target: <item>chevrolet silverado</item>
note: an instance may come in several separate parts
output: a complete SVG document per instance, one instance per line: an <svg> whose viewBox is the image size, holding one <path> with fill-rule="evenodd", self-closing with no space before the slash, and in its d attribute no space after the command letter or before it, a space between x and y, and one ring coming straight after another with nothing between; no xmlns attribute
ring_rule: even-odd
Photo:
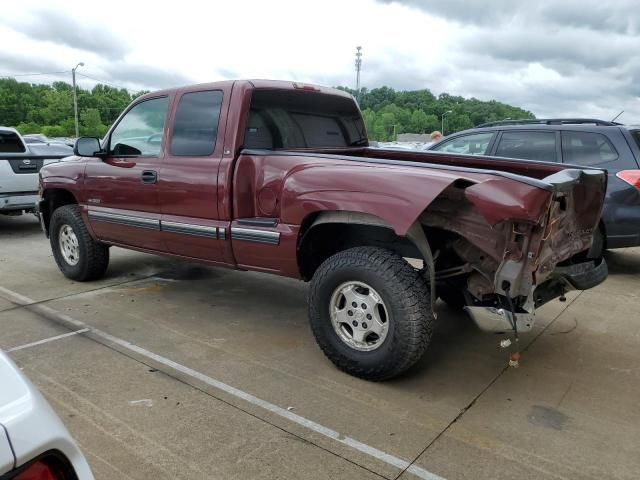
<svg viewBox="0 0 640 480"><path fill-rule="evenodd" d="M263 272L309 281L309 319L319 346L337 368L371 381L392 378L412 366L427 349L434 329L436 297L467 312L482 330L517 334L532 330L536 308L572 289L589 289L606 279L607 267L603 258L588 258L593 234L599 222L606 185L605 171L558 164L425 152L398 151L370 148L361 113L352 95L339 90L291 82L254 80L218 82L155 92L137 98L117 120L101 143L97 138L81 137L75 145L75 155L41 170L39 214L60 271L71 280L88 281L105 275L112 246L171 256L222 267Z"/></svg>

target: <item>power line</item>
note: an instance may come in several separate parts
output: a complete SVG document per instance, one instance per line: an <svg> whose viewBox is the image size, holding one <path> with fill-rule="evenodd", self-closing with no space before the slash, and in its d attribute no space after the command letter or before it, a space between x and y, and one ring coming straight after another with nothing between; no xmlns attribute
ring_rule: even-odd
<svg viewBox="0 0 640 480"><path fill-rule="evenodd" d="M23 73L24 74L1 74L0 78L11 78L18 77L37 76L58 75L63 74L67 74L71 73L70 69L65 71L49 72ZM100 79L78 72L76 72L76 76L81 76L115 88L124 89L131 92L135 92L135 90L126 87L121 85L116 84Z"/></svg>
<svg viewBox="0 0 640 480"><path fill-rule="evenodd" d="M0 77L5 78L21 77L30 76L56 75L61 74L67 74L71 73L68 69L67 71L47 72L30 73L18 74L4 74L0 75Z"/></svg>
<svg viewBox="0 0 640 480"><path fill-rule="evenodd" d="M131 90L121 85L114 84L103 80L92 77L82 73L76 72L76 75L84 77L98 82L102 84L104 84L117 88L124 89L128 91Z"/></svg>

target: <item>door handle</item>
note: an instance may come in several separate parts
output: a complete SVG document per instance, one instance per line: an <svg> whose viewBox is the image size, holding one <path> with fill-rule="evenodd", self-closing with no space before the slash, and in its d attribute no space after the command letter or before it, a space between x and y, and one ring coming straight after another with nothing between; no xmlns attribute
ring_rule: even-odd
<svg viewBox="0 0 640 480"><path fill-rule="evenodd" d="M152 170L146 170L142 172L141 177L142 183L147 184L156 184L157 182L157 172Z"/></svg>

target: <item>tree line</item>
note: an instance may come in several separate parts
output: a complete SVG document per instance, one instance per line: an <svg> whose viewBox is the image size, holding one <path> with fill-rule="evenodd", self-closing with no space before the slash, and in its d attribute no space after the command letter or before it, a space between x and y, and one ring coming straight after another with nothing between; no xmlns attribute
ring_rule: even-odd
<svg viewBox="0 0 640 480"><path fill-rule="evenodd" d="M369 135L372 140L385 141L395 140L400 133L427 133L442 129L442 117L444 113L444 133L448 134L487 122L506 119L535 118L531 112L496 101L482 101L475 98L465 98L444 93L436 96L427 89L412 91L400 91L385 86L369 90L364 87L356 96L356 91L345 87L337 87L353 94L358 99ZM41 133L50 137L74 136L73 95L72 86L65 82L55 82L50 85L19 82L14 79L0 79L0 125L16 127L22 134ZM104 136L109 127L132 100L145 92L131 93L124 89L98 84L90 90L77 88L80 134L100 137Z"/></svg>
<svg viewBox="0 0 640 480"><path fill-rule="evenodd" d="M14 79L0 79L0 125L16 127L22 134L41 133L49 137L73 137L75 133L72 86L66 82L58 81L50 85L19 82ZM132 100L145 92L130 93L126 90L99 84L89 90L78 88L77 93L80 135L103 137L109 127Z"/></svg>
<svg viewBox="0 0 640 480"><path fill-rule="evenodd" d="M358 93L354 90L344 87L338 87L351 93L358 99L370 139L381 141L391 141L396 139L399 133L427 133L443 130L445 135L476 126L487 122L508 119L536 118L532 113L523 109L493 100L489 101L482 101L475 98L466 98L443 93L437 96L427 89L412 91L397 91L389 87L384 86L368 90L364 88ZM441 119L444 113L444 127Z"/></svg>

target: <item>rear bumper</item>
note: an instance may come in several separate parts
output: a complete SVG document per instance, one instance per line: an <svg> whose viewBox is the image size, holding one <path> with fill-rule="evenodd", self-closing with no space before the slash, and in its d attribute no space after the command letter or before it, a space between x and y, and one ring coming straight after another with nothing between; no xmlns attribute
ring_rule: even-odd
<svg viewBox="0 0 640 480"><path fill-rule="evenodd" d="M571 290L586 290L595 287L604 281L608 275L608 267L604 257L586 262L567 266L557 266L550 278L536 288L534 292L534 303L536 308L558 297Z"/></svg>
<svg viewBox="0 0 640 480"><path fill-rule="evenodd" d="M606 248L611 249L640 246L640 208L640 204L636 204L637 200L630 205L620 204L619 201L614 201L608 198L609 202L605 203L602 215L602 219L606 236Z"/></svg>
<svg viewBox="0 0 640 480"><path fill-rule="evenodd" d="M608 267L604 258L594 260L577 264L559 267L557 266L553 273L554 279L560 278L573 287L569 289L586 290L595 287L604 281L608 275ZM544 286L548 282L544 282L539 288Z"/></svg>
<svg viewBox="0 0 640 480"><path fill-rule="evenodd" d="M567 266L556 267L551 278L536 287L533 294L534 306L530 311L520 311L515 313L515 319L518 332L527 332L531 330L535 322L535 308L563 295L567 292L573 290L586 290L597 286L607 278L608 272L608 267L604 258ZM507 309L487 306L466 306L465 310L481 330L489 332L505 332L513 330L512 317Z"/></svg>
<svg viewBox="0 0 640 480"><path fill-rule="evenodd" d="M465 310L480 329L486 332L501 333L513 330L512 319L509 311L501 308L477 306L466 306ZM515 314L515 319L518 332L523 333L529 332L532 329L535 322L535 311Z"/></svg>
<svg viewBox="0 0 640 480"><path fill-rule="evenodd" d="M5 193L0 194L0 212L7 211L14 211L21 210L32 211L35 209L35 205L39 198L38 192L30 192L22 193L15 193L17 194Z"/></svg>

